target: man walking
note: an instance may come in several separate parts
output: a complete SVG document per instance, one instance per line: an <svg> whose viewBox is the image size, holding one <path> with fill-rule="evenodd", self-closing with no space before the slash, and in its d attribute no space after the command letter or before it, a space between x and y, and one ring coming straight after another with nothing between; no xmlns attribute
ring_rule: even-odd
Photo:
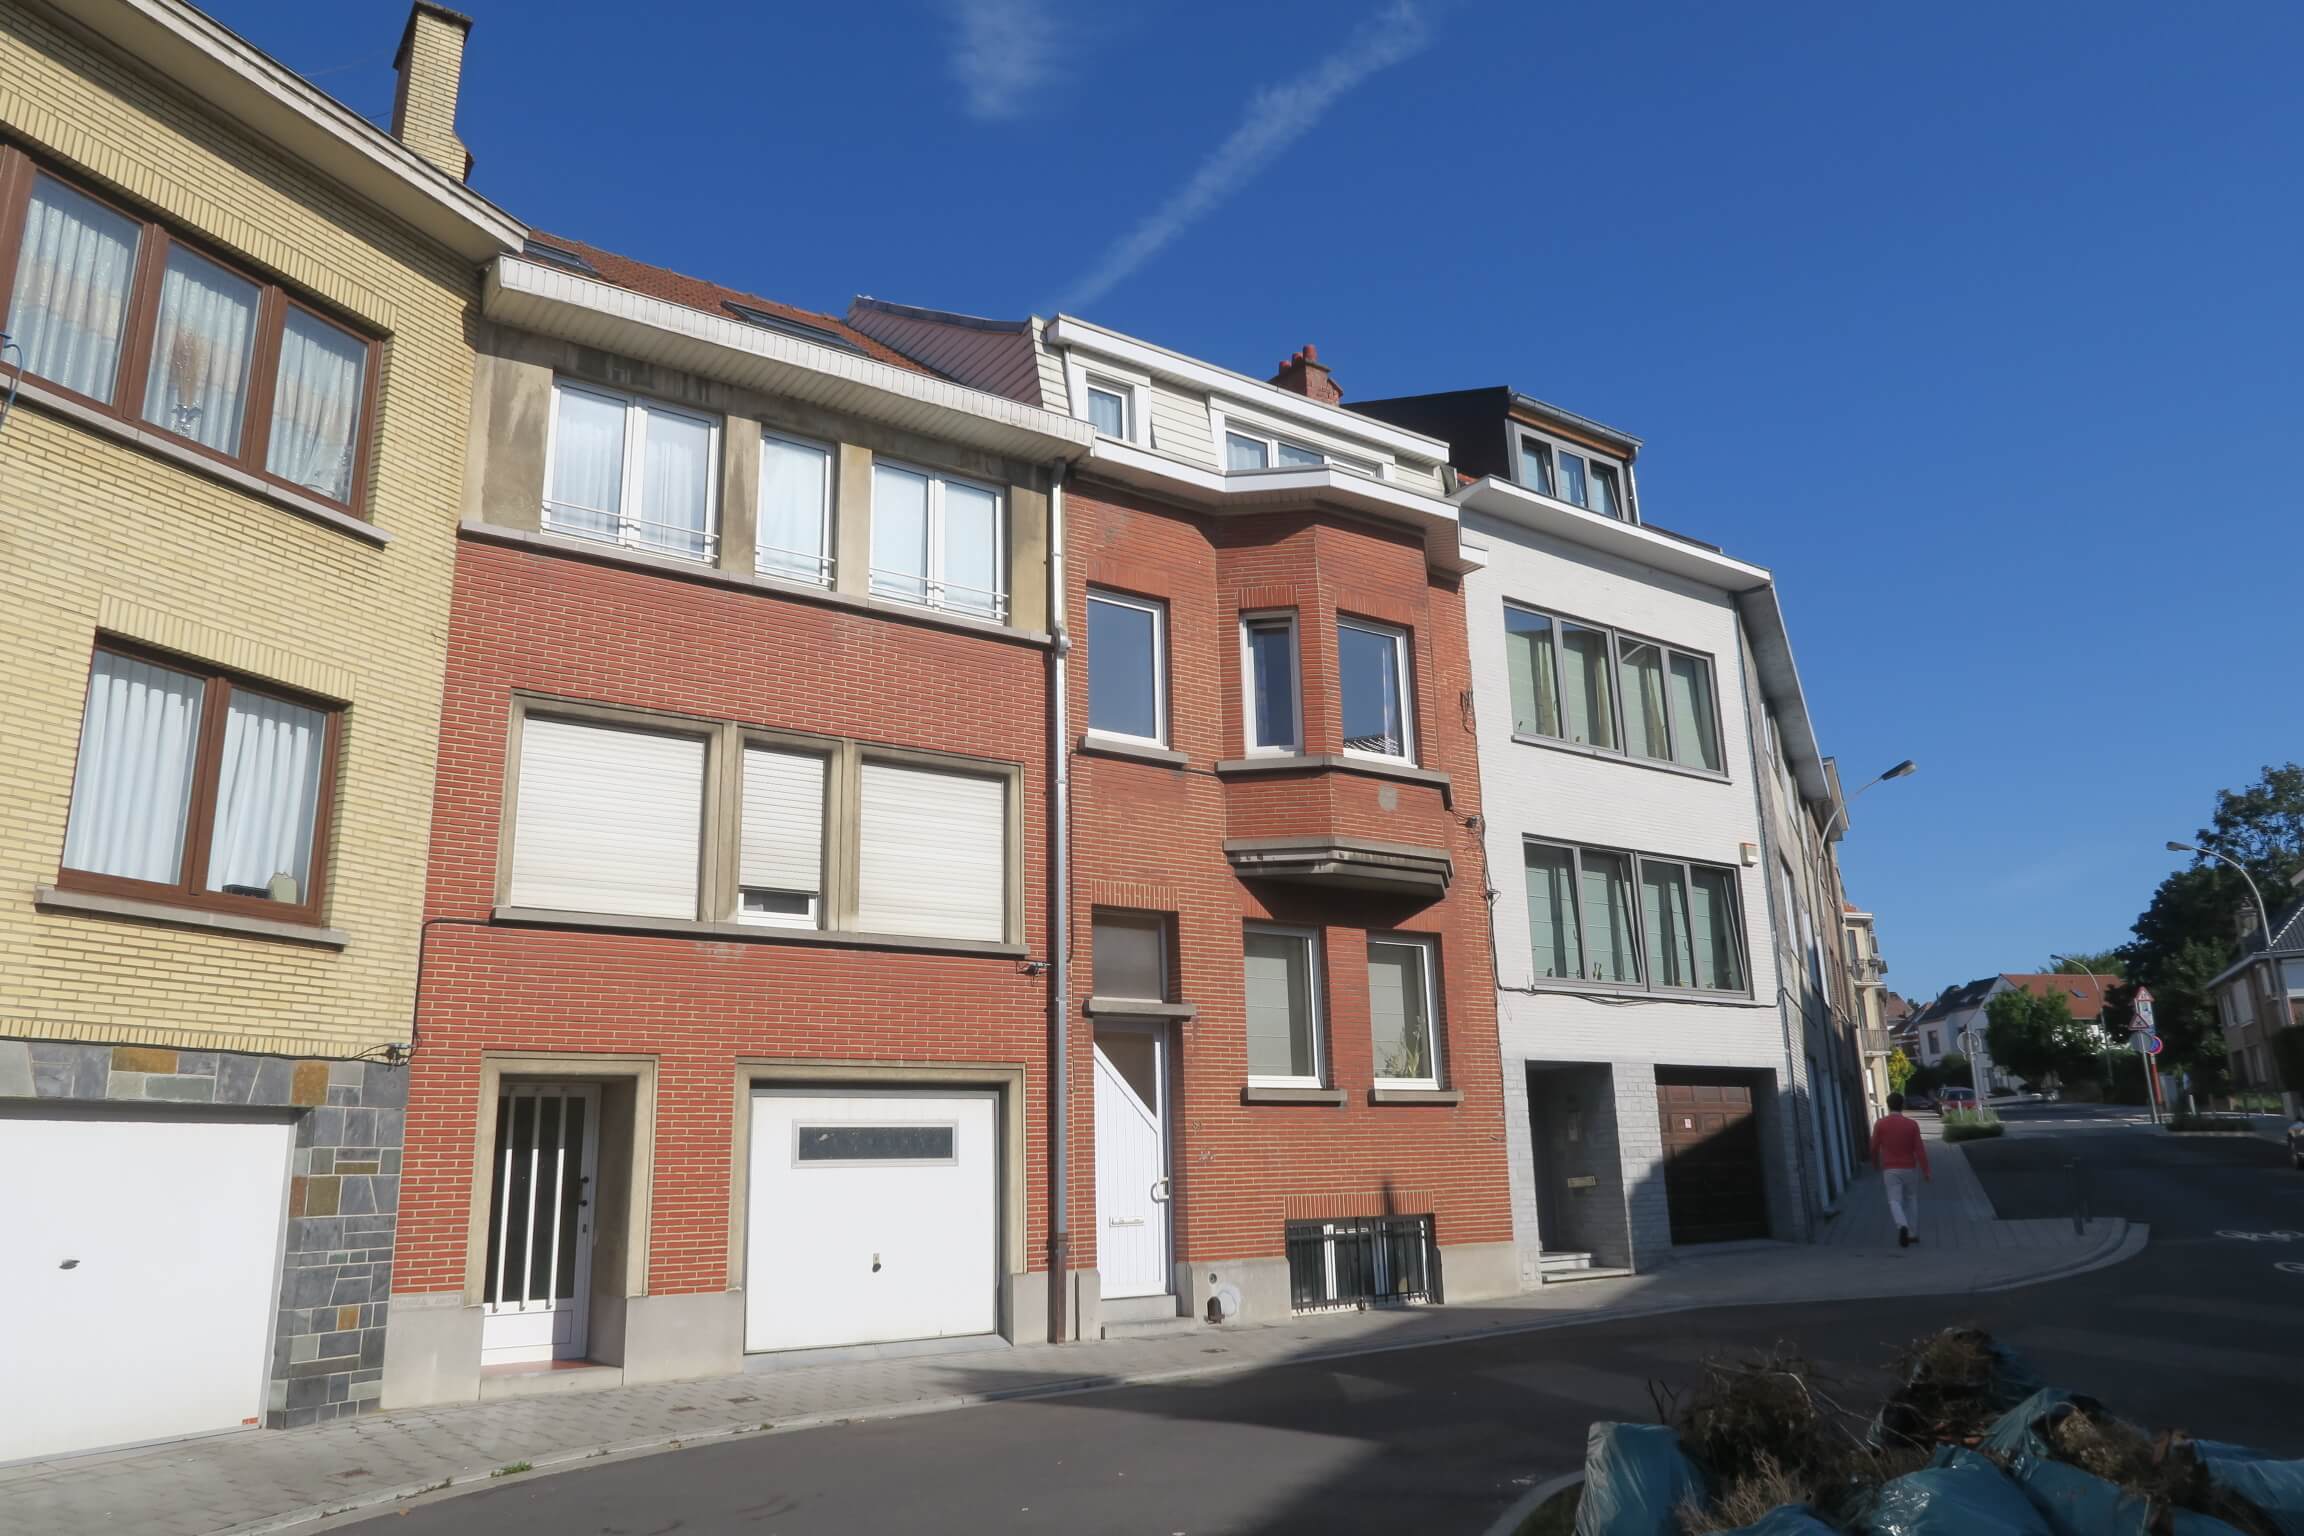
<svg viewBox="0 0 2304 1536"><path fill-rule="evenodd" d="M1875 1123L1870 1143L1870 1160L1881 1170L1892 1220L1897 1224L1900 1248L1917 1242L1918 1180L1933 1180L1919 1124L1904 1114L1905 1100L1901 1093L1891 1093L1887 1101L1889 1113Z"/></svg>

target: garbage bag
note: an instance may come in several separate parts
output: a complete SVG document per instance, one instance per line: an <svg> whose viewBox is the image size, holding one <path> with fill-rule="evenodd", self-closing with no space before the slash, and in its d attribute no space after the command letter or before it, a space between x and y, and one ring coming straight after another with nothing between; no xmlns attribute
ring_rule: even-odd
<svg viewBox="0 0 2304 1536"><path fill-rule="evenodd" d="M1756 1522L1726 1534L1726 1536L1837 1536L1832 1527L1822 1521L1807 1506L1792 1504L1777 1507Z"/></svg>
<svg viewBox="0 0 2304 1536"><path fill-rule="evenodd" d="M2246 1536L2239 1529L2220 1519L2193 1511L2175 1509L2170 1511L2169 1536Z"/></svg>
<svg viewBox="0 0 2304 1536"><path fill-rule="evenodd" d="M2046 1427L2077 1408L2093 1417L2102 1417L2102 1406L2096 1400L2054 1388L2041 1388L2002 1415L1981 1440L1979 1448L2005 1461L2013 1472L2030 1463L2052 1459L2053 1451L2043 1435Z"/></svg>
<svg viewBox="0 0 2304 1536"><path fill-rule="evenodd" d="M2214 1485L2244 1498L2257 1507L2284 1536L2304 1536L2304 1461L2270 1459L2263 1452L2225 1442L2198 1440L2191 1443Z"/></svg>
<svg viewBox="0 0 2304 1536"><path fill-rule="evenodd" d="M2040 1456L2011 1466L2011 1475L2057 1536L2148 1536L2151 1513L2150 1501L2124 1492L2116 1485L2074 1466Z"/></svg>
<svg viewBox="0 0 2304 1536"><path fill-rule="evenodd" d="M1874 1447L1894 1443L1926 1443L1934 1426L1935 1412L1952 1405L1943 1399L1962 1395L1947 1391L1943 1384L1922 1385L1921 1378L1925 1362L1917 1363L1904 1384L1892 1393L1872 1420L1869 1438ZM1979 1333L1974 1339L1988 1350L1988 1366L1980 1397L1982 1409L1990 1414L2003 1414L2042 1389L2045 1384L2025 1360ZM1965 1412L1973 1406L1965 1401L1956 1404Z"/></svg>
<svg viewBox="0 0 2304 1536"><path fill-rule="evenodd" d="M1681 1448L1677 1435L1666 1426L1595 1422L1589 1429L1583 1491L1574 1536L1678 1536L1681 1526L1676 1509L1685 1501L1701 1501L1707 1496L1702 1472Z"/></svg>
<svg viewBox="0 0 2304 1536"><path fill-rule="evenodd" d="M2023 1492L1986 1457L1964 1449L1947 1448L1926 1468L1891 1481L1880 1490L1865 1515L1863 1529L1873 1536L2054 1536L2052 1528Z"/></svg>

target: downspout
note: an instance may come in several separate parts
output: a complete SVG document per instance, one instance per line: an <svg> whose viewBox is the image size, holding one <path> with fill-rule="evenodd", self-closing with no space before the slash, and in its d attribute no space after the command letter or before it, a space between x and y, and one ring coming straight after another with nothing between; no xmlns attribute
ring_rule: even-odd
<svg viewBox="0 0 2304 1536"><path fill-rule="evenodd" d="M1761 850L1763 883L1771 916L1772 963L1778 970L1777 1008L1784 1055L1785 1082L1792 1087L1791 1154L1795 1170L1805 1170L1807 1158L1801 1136L1806 1116L1813 1112L1797 1089L1800 1081L1795 1043L1785 1005L1786 996L1791 993L1781 972L1782 944L1777 941L1794 915L1780 911L1777 879L1778 857L1762 774L1766 770L1773 779L1773 767L1761 763L1760 745L1765 732L1753 729L1755 723L1747 707L1747 745L1752 767L1752 784ZM1758 679L1756 662L1750 657L1740 603L1737 641L1741 673L1756 686ZM1807 1179L1804 1173L1796 1180L1801 1229L1812 1229L1807 1202ZM1764 692L1758 693L1763 717L1758 723L1764 726L1768 705Z"/></svg>
<svg viewBox="0 0 2304 1536"><path fill-rule="evenodd" d="M1065 621L1068 610L1064 555L1064 464L1059 460L1052 473L1049 506L1050 647L1048 651L1050 700L1050 819L1052 834L1050 889L1050 1021L1051 1037L1050 1136L1049 1339L1061 1343L1068 1337L1069 1287L1069 997L1070 915L1068 697L1067 656L1070 642Z"/></svg>

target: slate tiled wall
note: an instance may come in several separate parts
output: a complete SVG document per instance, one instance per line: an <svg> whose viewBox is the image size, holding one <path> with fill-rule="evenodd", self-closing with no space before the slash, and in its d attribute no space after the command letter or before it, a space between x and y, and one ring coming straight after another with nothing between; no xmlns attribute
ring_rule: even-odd
<svg viewBox="0 0 2304 1536"><path fill-rule="evenodd" d="M379 1401L407 1091L407 1069L370 1061L285 1058L230 1052L40 1041L0 1041L0 1096L57 1102L138 1102L277 1110L295 1118L296 1134L270 1368L266 1424L283 1429L368 1411Z"/></svg>

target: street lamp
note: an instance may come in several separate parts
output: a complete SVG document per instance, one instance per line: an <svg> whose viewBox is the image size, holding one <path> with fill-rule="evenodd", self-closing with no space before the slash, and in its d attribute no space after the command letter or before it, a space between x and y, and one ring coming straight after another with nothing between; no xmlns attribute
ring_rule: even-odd
<svg viewBox="0 0 2304 1536"><path fill-rule="evenodd" d="M2256 883L2243 865L2225 855L2187 843L2171 840L2165 844L2168 851L2191 854L2224 863L2238 872L2247 884L2255 904L2264 936L2267 954L2271 951L2272 937L2268 919L2268 912Z"/></svg>
<svg viewBox="0 0 2304 1536"><path fill-rule="evenodd" d="M1853 801L1871 788L1885 781L1906 776L1916 771L1917 764L1914 760L1906 759L1876 776L1845 797L1824 830L1822 841L1830 842L1835 823L1843 822Z"/></svg>
<svg viewBox="0 0 2304 1536"><path fill-rule="evenodd" d="M2103 989L2099 988L2099 1014L2093 1031L2103 1042L2103 1052L2106 1075L2106 1092L2110 1091L2114 1074L2112 1064L2114 1048L2109 1033L2102 1024ZM2073 957L2052 953L2050 957L2052 964L2076 963ZM2084 964L2084 972L2093 985L2098 981L2096 973Z"/></svg>

